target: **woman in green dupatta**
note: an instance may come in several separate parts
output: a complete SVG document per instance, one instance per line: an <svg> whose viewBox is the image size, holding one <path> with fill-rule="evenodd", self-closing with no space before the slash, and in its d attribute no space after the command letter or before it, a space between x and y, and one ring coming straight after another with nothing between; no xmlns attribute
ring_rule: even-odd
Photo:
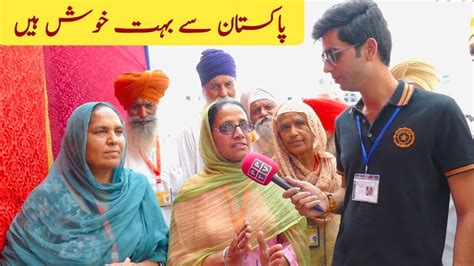
<svg viewBox="0 0 474 266"><path fill-rule="evenodd" d="M196 175L189 178L176 198L172 218L168 259L169 265L309 265L309 258L304 231L306 224L305 219L298 214L290 202L282 198L282 189L273 184L261 186L246 178L241 170L241 161L248 152L253 128L241 104L235 101L223 100L210 105L205 111L202 122L200 141L200 152L206 168Z"/></svg>

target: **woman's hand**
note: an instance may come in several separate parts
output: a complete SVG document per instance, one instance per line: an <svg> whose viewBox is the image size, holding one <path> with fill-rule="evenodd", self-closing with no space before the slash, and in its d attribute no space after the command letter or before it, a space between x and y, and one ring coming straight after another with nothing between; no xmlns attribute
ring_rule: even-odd
<svg viewBox="0 0 474 266"><path fill-rule="evenodd" d="M325 213L315 210L314 207L319 204L323 210L327 210L329 206L328 200L325 194L315 186L308 182L296 180L290 177L286 177L286 180L294 187L288 190L283 193L283 198L290 198L296 209L301 215L312 218L319 218Z"/></svg>
<svg viewBox="0 0 474 266"><path fill-rule="evenodd" d="M251 225L250 227L249 221L246 220L235 237L234 238L229 246L227 251L224 257L225 265L233 266L234 265L241 265L244 259L246 254L251 251L251 247L249 243L250 238L252 230Z"/></svg>
<svg viewBox="0 0 474 266"><path fill-rule="evenodd" d="M285 257L284 256L284 252L283 247L281 244L277 244L269 248L264 238L264 233L260 230L257 235L257 239L259 247L259 255L262 266L278 266L289 265Z"/></svg>

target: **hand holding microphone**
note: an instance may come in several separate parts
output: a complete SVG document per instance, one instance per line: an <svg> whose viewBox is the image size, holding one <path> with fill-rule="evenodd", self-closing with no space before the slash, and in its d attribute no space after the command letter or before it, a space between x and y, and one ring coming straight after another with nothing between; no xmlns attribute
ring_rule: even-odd
<svg viewBox="0 0 474 266"><path fill-rule="evenodd" d="M322 208L328 210L329 203L325 194L315 186L308 182L304 181L297 180L287 176L287 180L294 188L286 191L282 194L284 198L290 198L295 207L302 216L313 218L320 218L323 216L323 212L316 210L315 206L325 206Z"/></svg>
<svg viewBox="0 0 474 266"><path fill-rule="evenodd" d="M322 192L314 186L307 182L299 181L289 178L289 180L294 180L294 184L289 184L276 174L278 170L278 165L270 159L256 152L251 152L245 156L242 162L242 172L250 179L262 185L267 185L271 181L287 191L282 195L286 198L291 198L293 203L301 215L308 216L306 213L311 213L311 217L319 217L325 210L319 205ZM297 187L291 186L296 185Z"/></svg>

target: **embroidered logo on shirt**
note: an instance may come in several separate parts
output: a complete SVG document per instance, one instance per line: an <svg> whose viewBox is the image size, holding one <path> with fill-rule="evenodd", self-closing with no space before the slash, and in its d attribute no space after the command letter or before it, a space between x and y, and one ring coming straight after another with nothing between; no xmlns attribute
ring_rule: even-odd
<svg viewBox="0 0 474 266"><path fill-rule="evenodd" d="M393 136L394 143L399 147L402 148L407 148L414 144L415 139L415 135L413 131L409 128L404 127L402 128L397 129Z"/></svg>

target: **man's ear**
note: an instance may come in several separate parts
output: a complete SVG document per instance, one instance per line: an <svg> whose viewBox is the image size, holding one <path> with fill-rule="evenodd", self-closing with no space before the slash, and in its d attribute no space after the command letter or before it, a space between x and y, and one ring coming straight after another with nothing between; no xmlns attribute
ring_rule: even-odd
<svg viewBox="0 0 474 266"><path fill-rule="evenodd" d="M364 48L366 52L365 55L367 61L372 61L377 57L378 51L378 45L377 41L373 38L369 38L365 43L364 47L363 45L363 50Z"/></svg>
<svg viewBox="0 0 474 266"><path fill-rule="evenodd" d="M471 35L469 41L469 48L471 56L474 57L474 39L474 35ZM474 58L472 59L474 62Z"/></svg>

